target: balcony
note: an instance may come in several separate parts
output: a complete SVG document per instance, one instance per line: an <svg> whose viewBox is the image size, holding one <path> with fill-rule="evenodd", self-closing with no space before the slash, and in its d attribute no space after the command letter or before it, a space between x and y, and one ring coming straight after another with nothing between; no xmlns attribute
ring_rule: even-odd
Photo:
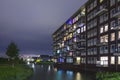
<svg viewBox="0 0 120 80"><path fill-rule="evenodd" d="M108 45L108 42L102 42L97 45L98 46L103 46Z"/></svg>
<svg viewBox="0 0 120 80"><path fill-rule="evenodd" d="M84 17L85 17L85 12L84 14L82 13L78 15L79 18Z"/></svg>
<svg viewBox="0 0 120 80"><path fill-rule="evenodd" d="M76 45L75 49L78 50L84 50L85 48L85 46L77 47Z"/></svg>
<svg viewBox="0 0 120 80"><path fill-rule="evenodd" d="M70 47L71 46L75 43L71 42L73 43L69 43Z"/></svg>
<svg viewBox="0 0 120 80"><path fill-rule="evenodd" d="M120 30L120 24L117 25L113 27L110 28L113 30Z"/></svg>
<svg viewBox="0 0 120 80"><path fill-rule="evenodd" d="M73 52L76 51L72 49L68 51Z"/></svg>
<svg viewBox="0 0 120 80"><path fill-rule="evenodd" d="M87 40L83 39L80 39L76 41L77 43L81 42L85 42Z"/></svg>
<svg viewBox="0 0 120 80"><path fill-rule="evenodd" d="M120 17L120 11L118 11L112 16L115 17Z"/></svg>
<svg viewBox="0 0 120 80"><path fill-rule="evenodd" d="M103 8L99 10L96 14L97 15L99 15L103 13L109 11L105 8Z"/></svg>
<svg viewBox="0 0 120 80"><path fill-rule="evenodd" d="M73 30L70 30L69 33L73 33Z"/></svg>

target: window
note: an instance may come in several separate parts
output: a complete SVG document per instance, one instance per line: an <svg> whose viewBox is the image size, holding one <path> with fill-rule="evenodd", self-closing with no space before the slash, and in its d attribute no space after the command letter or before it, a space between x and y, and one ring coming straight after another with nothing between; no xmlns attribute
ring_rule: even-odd
<svg viewBox="0 0 120 80"><path fill-rule="evenodd" d="M81 28L77 29L77 33L80 33L80 29Z"/></svg>
<svg viewBox="0 0 120 80"><path fill-rule="evenodd" d="M106 25L105 24L104 29L105 32L108 31L108 25Z"/></svg>
<svg viewBox="0 0 120 80"><path fill-rule="evenodd" d="M118 33L118 39L120 39L120 30Z"/></svg>
<svg viewBox="0 0 120 80"><path fill-rule="evenodd" d="M100 3L104 2L102 1L104 0L99 0Z"/></svg>
<svg viewBox="0 0 120 80"><path fill-rule="evenodd" d="M103 54L104 48L105 47L100 47L100 54Z"/></svg>
<svg viewBox="0 0 120 80"><path fill-rule="evenodd" d="M105 35L100 37L100 41L101 43L106 42L108 42L108 35Z"/></svg>
<svg viewBox="0 0 120 80"><path fill-rule="evenodd" d="M103 25L100 29L100 33L103 33L103 28L104 30Z"/></svg>
<svg viewBox="0 0 120 80"><path fill-rule="evenodd" d="M111 28L111 29L115 29L114 28L116 25L116 21L114 20L112 21L111 22L111 26L110 24Z"/></svg>
<svg viewBox="0 0 120 80"><path fill-rule="evenodd" d="M97 54L97 48L94 48L94 54Z"/></svg>
<svg viewBox="0 0 120 80"><path fill-rule="evenodd" d="M115 33L111 33L111 41L114 41L115 39Z"/></svg>
<svg viewBox="0 0 120 80"><path fill-rule="evenodd" d="M84 26L84 31L86 31L86 26Z"/></svg>
<svg viewBox="0 0 120 80"><path fill-rule="evenodd" d="M81 32L85 31L84 30L84 27L81 27Z"/></svg>
<svg viewBox="0 0 120 80"><path fill-rule="evenodd" d="M120 42L118 45L118 52L120 52Z"/></svg>
<svg viewBox="0 0 120 80"><path fill-rule="evenodd" d="M108 20L108 13L106 13L100 16L100 23L101 23Z"/></svg>
<svg viewBox="0 0 120 80"><path fill-rule="evenodd" d="M116 12L115 8L113 8L110 12L110 16L112 19L113 16Z"/></svg>
<svg viewBox="0 0 120 80"><path fill-rule="evenodd" d="M118 56L118 64L120 64L120 56Z"/></svg>
<svg viewBox="0 0 120 80"><path fill-rule="evenodd" d="M103 67L107 67L108 65L108 57L100 57L100 63Z"/></svg>
<svg viewBox="0 0 120 80"><path fill-rule="evenodd" d="M115 64L115 57L111 57L111 64Z"/></svg>
<svg viewBox="0 0 120 80"><path fill-rule="evenodd" d="M108 31L108 24L101 26L100 29L100 33L102 33Z"/></svg>
<svg viewBox="0 0 120 80"><path fill-rule="evenodd" d="M108 53L108 46L104 46L104 53Z"/></svg>
<svg viewBox="0 0 120 80"><path fill-rule="evenodd" d="M115 51L115 44L111 44L113 45L110 45L110 53L114 53Z"/></svg>
<svg viewBox="0 0 120 80"><path fill-rule="evenodd" d="M114 5L115 4L115 0L110 0L110 6Z"/></svg>
<svg viewBox="0 0 120 80"><path fill-rule="evenodd" d="M100 49L100 54L104 54L108 53L108 46L101 46Z"/></svg>

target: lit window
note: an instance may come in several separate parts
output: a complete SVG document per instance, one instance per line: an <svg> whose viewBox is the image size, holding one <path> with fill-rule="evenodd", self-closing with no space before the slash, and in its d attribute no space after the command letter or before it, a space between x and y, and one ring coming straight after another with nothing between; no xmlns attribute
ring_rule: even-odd
<svg viewBox="0 0 120 80"><path fill-rule="evenodd" d="M85 31L84 30L84 27L81 27L81 32Z"/></svg>
<svg viewBox="0 0 120 80"><path fill-rule="evenodd" d="M108 31L108 25L105 25L104 27L105 31Z"/></svg>
<svg viewBox="0 0 120 80"><path fill-rule="evenodd" d="M64 41L66 41L66 37L64 37Z"/></svg>
<svg viewBox="0 0 120 80"><path fill-rule="evenodd" d="M100 57L100 63L103 67L107 67L108 65L108 57Z"/></svg>
<svg viewBox="0 0 120 80"><path fill-rule="evenodd" d="M72 38L72 33L68 36L71 38Z"/></svg>
<svg viewBox="0 0 120 80"><path fill-rule="evenodd" d="M76 40L78 39L74 38L74 42L76 42Z"/></svg>
<svg viewBox="0 0 120 80"><path fill-rule="evenodd" d="M120 30L118 33L118 39L120 39Z"/></svg>
<svg viewBox="0 0 120 80"><path fill-rule="evenodd" d="M115 57L111 57L111 64L115 64Z"/></svg>
<svg viewBox="0 0 120 80"><path fill-rule="evenodd" d="M104 2L102 1L104 0L99 0L100 3Z"/></svg>
<svg viewBox="0 0 120 80"><path fill-rule="evenodd" d="M84 26L84 31L86 31L86 26Z"/></svg>
<svg viewBox="0 0 120 80"><path fill-rule="evenodd" d="M80 64L81 57L80 59L80 57L76 57L76 63L79 64Z"/></svg>
<svg viewBox="0 0 120 80"><path fill-rule="evenodd" d="M74 25L73 27L74 31L76 29L76 25Z"/></svg>
<svg viewBox="0 0 120 80"><path fill-rule="evenodd" d="M101 43L104 42L108 42L108 35L105 35L100 37L100 41Z"/></svg>
<svg viewBox="0 0 120 80"><path fill-rule="evenodd" d="M118 56L118 64L120 64L120 56Z"/></svg>
<svg viewBox="0 0 120 80"><path fill-rule="evenodd" d="M111 41L114 41L115 39L115 33L111 33Z"/></svg>
<svg viewBox="0 0 120 80"><path fill-rule="evenodd" d="M64 30L66 30L66 25L64 25Z"/></svg>
<svg viewBox="0 0 120 80"><path fill-rule="evenodd" d="M66 59L67 64L68 63L73 63L73 59L69 57Z"/></svg>
<svg viewBox="0 0 120 80"><path fill-rule="evenodd" d="M103 25L100 29L100 33L103 33Z"/></svg>
<svg viewBox="0 0 120 80"><path fill-rule="evenodd" d="M77 33L80 33L80 29L81 28L77 29Z"/></svg>

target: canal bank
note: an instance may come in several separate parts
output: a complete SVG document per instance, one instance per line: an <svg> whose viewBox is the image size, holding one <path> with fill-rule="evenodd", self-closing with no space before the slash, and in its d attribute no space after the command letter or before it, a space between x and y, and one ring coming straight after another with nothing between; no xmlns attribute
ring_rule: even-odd
<svg viewBox="0 0 120 80"><path fill-rule="evenodd" d="M54 67L56 67L60 69L69 70L75 71L86 72L84 71L89 72L97 73L96 72L98 71L100 71L96 69L98 68L89 68L85 65L81 65L83 66L79 65L67 64L61 63L63 64L56 63L55 62Z"/></svg>
<svg viewBox="0 0 120 80"><path fill-rule="evenodd" d="M71 63L73 64L65 63L54 63L54 66L61 69L68 70L78 71L82 72L86 71L87 72L95 72L93 73L100 72L120 72L120 69L117 70L113 67L110 68L106 67L99 66L95 65L97 66L89 65L90 66L84 65L78 65Z"/></svg>

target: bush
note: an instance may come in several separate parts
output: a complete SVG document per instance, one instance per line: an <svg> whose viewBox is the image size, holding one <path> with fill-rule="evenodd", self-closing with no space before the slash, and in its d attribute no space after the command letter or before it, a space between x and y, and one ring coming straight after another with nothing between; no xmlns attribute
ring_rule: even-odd
<svg viewBox="0 0 120 80"><path fill-rule="evenodd" d="M18 65L14 67L13 67L10 65L5 65L3 66L4 65L0 66L0 80L25 80L32 75L32 71L33 73L32 69L27 66L23 65Z"/></svg>

